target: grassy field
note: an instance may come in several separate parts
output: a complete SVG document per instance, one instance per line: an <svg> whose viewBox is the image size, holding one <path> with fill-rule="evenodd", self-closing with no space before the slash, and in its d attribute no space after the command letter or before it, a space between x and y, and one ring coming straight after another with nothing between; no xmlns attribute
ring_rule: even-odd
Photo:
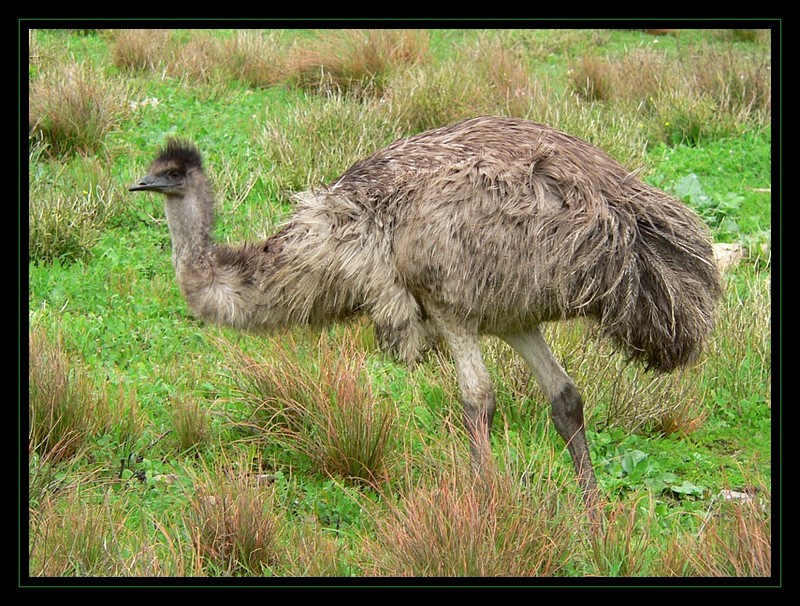
<svg viewBox="0 0 800 606"><path fill-rule="evenodd" d="M771 38L769 30L520 30L147 30L32 30L29 34L29 244L28 515L21 525L22 577L349 577L354 584L367 577L546 577L545 583L566 584L583 577L653 577L757 578L772 577L771 261ZM742 259L724 273L726 294L711 343L697 364L669 375L648 374L614 354L589 323L569 322L545 328L553 349L584 395L591 452L604 499L605 528L590 534L567 451L549 420L548 402L506 345L487 337L484 354L496 384L498 407L492 439L496 470L477 486L471 478L453 368L443 351L410 370L381 353L367 322L260 337L207 326L191 316L174 280L162 198L127 192L169 134L191 138L202 149L218 198L217 238L232 242L264 238L291 212L291 193L330 180L359 158L402 136L479 114L515 115L550 124L602 147L649 182L679 197L702 214L718 242L738 245Z"/></svg>

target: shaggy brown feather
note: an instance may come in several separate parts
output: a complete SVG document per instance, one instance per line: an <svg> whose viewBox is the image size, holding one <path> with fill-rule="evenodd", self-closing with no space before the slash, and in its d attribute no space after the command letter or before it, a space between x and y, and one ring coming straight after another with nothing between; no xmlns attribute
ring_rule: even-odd
<svg viewBox="0 0 800 606"><path fill-rule="evenodd" d="M196 190L172 212L171 229L192 225L173 245L178 278L193 310L210 321L245 328L272 328L299 323L320 324L364 311L372 317L384 342L406 360L416 359L429 339L425 305L433 305L477 324L481 332L499 334L546 321L585 315L599 319L605 333L633 357L665 371L691 360L712 328L714 304L721 291L708 232L696 214L679 201L640 180L598 148L549 127L516 118L479 117L400 140L356 163L332 184L297 196L297 209L283 229L266 243L235 248L211 244L209 218L195 225L187 217L190 207L207 216L213 202L195 148L171 140L153 164L150 174L171 170L183 162Z"/></svg>
<svg viewBox="0 0 800 606"><path fill-rule="evenodd" d="M499 334L544 321L587 315L599 318L605 332L634 357L665 371L690 360L712 328L714 303L721 291L708 232L698 217L681 202L642 182L602 151L581 140L545 126L514 118L477 118L395 142L354 165L330 186L309 196L300 210L321 209L331 217L340 212L372 238L363 255L377 257L367 262L383 279L367 271L365 287L392 279L368 299L375 322L386 330L405 358L413 356L422 317L419 307L430 303L477 322L481 332ZM399 306L406 309L399 324L394 314Z"/></svg>

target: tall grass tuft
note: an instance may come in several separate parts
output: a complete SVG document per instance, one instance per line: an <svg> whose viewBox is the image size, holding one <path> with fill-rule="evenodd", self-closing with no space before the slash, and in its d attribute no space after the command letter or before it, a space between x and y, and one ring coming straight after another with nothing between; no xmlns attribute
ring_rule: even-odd
<svg viewBox="0 0 800 606"><path fill-rule="evenodd" d="M585 55L570 64L571 89L584 100L611 105L621 103L632 104L650 143L659 143L697 145L700 141L740 134L744 125L766 126L770 123L771 103L770 57L768 52L734 53L730 48L721 50L709 47L693 49L693 61L679 62L669 58L666 53L640 49L622 56L611 58Z"/></svg>
<svg viewBox="0 0 800 606"><path fill-rule="evenodd" d="M349 551L334 533L322 527L319 522L313 519L303 519L284 526L281 560L270 570L277 576L308 577L322 577L351 576L348 560Z"/></svg>
<svg viewBox="0 0 800 606"><path fill-rule="evenodd" d="M664 552L660 564L665 574L692 577L769 577L772 573L772 556L770 496L767 490L757 490L752 494L724 491L713 501L697 533L691 535L687 534L671 539ZM735 494L737 498L728 498Z"/></svg>
<svg viewBox="0 0 800 606"><path fill-rule="evenodd" d="M768 29L747 29L733 28L718 31L718 35L723 39L739 42L760 43L769 44L771 40L771 31Z"/></svg>
<svg viewBox="0 0 800 606"><path fill-rule="evenodd" d="M563 569L575 530L575 509L559 501L561 490L544 479L534 484L524 484L516 474L491 469L482 477L475 475L464 455L453 455L452 451L444 464L415 480L409 475L398 496L386 495L380 508L372 511L376 531L365 543L364 550L369 562L364 566L368 574L381 576L446 577L501 576L554 576Z"/></svg>
<svg viewBox="0 0 800 606"><path fill-rule="evenodd" d="M442 126L465 118L474 114L474 104L478 91L474 85L475 77L465 74L458 78L453 77L453 73L460 73L460 64L455 61L449 61L439 64L417 66L393 77L390 81L384 94L385 106L384 111L392 117L405 133L413 133Z"/></svg>
<svg viewBox="0 0 800 606"><path fill-rule="evenodd" d="M73 457L83 448L100 423L108 420L109 410L106 402L95 395L93 386L83 369L68 357L63 350L59 341L51 342L42 330L34 328L29 334L29 403L28 408L29 436L29 451L38 455L43 460L53 464Z"/></svg>
<svg viewBox="0 0 800 606"><path fill-rule="evenodd" d="M482 38L472 46L459 51L458 57L439 63L415 65L392 77L384 94L384 105L380 108L394 118L406 134L442 126L463 119L483 114L496 114L528 117L532 109L544 103L543 85L535 80L517 54L496 40Z"/></svg>
<svg viewBox="0 0 800 606"><path fill-rule="evenodd" d="M717 324L708 347L709 353L707 361L702 368L704 380L712 386L715 393L723 396L728 404L739 407L736 413L743 413L742 407L759 400L769 403L771 398L771 352L772 348L771 329L772 325L771 310L771 280L767 271L746 272L743 280L732 276L727 279L726 296L718 312Z"/></svg>
<svg viewBox="0 0 800 606"><path fill-rule="evenodd" d="M188 575L193 552L186 539L186 532L180 525L164 524L164 513L143 511L140 498L134 491L118 491L92 477L81 477L68 485L64 485L57 495L31 510L28 534L29 558L29 574L33 577L149 577L158 576L179 577Z"/></svg>
<svg viewBox="0 0 800 606"><path fill-rule="evenodd" d="M603 513L604 520L601 529L594 533L587 535L590 545L591 558L597 575L607 577L649 576L650 572L653 540L651 535L652 523L652 510L645 517L641 503L642 498L637 498L629 502L615 504Z"/></svg>
<svg viewBox="0 0 800 606"><path fill-rule="evenodd" d="M62 577L67 576L120 576L126 574L124 548L119 540L125 524L126 513L121 506L112 505L108 499L95 503L77 488L59 502L58 507L48 506L34 513L29 533L29 575L34 576Z"/></svg>
<svg viewBox="0 0 800 606"><path fill-rule="evenodd" d="M112 55L114 65L123 70L161 72L170 77L182 79L192 83L217 85L240 81L253 88L265 87L280 83L287 77L286 50L279 31L249 30L236 30L230 35L221 35L211 32L198 32L187 40L178 35L172 35L169 30L130 30L113 30L114 47Z"/></svg>
<svg viewBox="0 0 800 606"><path fill-rule="evenodd" d="M165 73L171 77L180 79L203 90L214 91L224 85L229 80L217 68L217 59L221 45L220 40L210 32L201 32L183 42L169 46Z"/></svg>
<svg viewBox="0 0 800 606"><path fill-rule="evenodd" d="M84 259L90 254L97 240L107 225L121 213L123 200L113 176L97 158L74 157L65 165L43 162L48 146L43 143L32 143L29 152L32 173L29 180L28 232L29 258L34 261L49 262L57 260L64 262Z"/></svg>
<svg viewBox="0 0 800 606"><path fill-rule="evenodd" d="M367 372L367 353L360 349L350 331L332 338L324 333L317 343L317 350L304 353L291 335L272 343L270 353L257 360L225 344L233 361L232 370L243 398L254 406L253 416L249 423L263 433L266 440L275 440L291 450L307 456L319 472L357 482L376 484L384 480L392 451L396 410L388 399L375 397Z"/></svg>
<svg viewBox="0 0 800 606"><path fill-rule="evenodd" d="M651 423L652 429L660 435L669 436L685 437L693 433L703 426L710 414L709 408L704 401L683 398L678 400L673 407L654 418Z"/></svg>
<svg viewBox="0 0 800 606"><path fill-rule="evenodd" d="M82 364L64 351L60 333L53 337L40 326L32 326L29 333L28 426L28 444L29 466L28 486L29 502L32 507L38 507L53 494L64 489L58 477L67 477L66 470L73 466L80 467L82 455L90 449L98 436L105 435L108 444L117 449L118 458L127 458L144 429L135 393L126 391L121 385L115 395L97 387Z"/></svg>
<svg viewBox="0 0 800 606"><path fill-rule="evenodd" d="M166 72L175 77L181 77L197 83L218 84L239 80L254 88L270 86L279 82L285 77L284 49L276 32L241 30L236 32L230 37L219 37L210 33L195 36L183 43L177 43L172 46Z"/></svg>
<svg viewBox="0 0 800 606"><path fill-rule="evenodd" d="M285 52L278 32L269 32L246 30L237 30L232 37L224 39L221 44L221 49L218 55L219 67L231 78L237 78L253 88L268 87L279 83L286 77Z"/></svg>
<svg viewBox="0 0 800 606"><path fill-rule="evenodd" d="M263 152L263 171L268 179L280 193L300 191L318 186L335 178L355 162L398 138L401 133L392 120L383 115L371 102L362 103L341 94L331 94L327 96L314 96L299 102L288 111L274 117L268 115L264 129L258 136L258 143Z"/></svg>
<svg viewBox="0 0 800 606"><path fill-rule="evenodd" d="M69 156L75 153L92 154L100 150L108 133L120 125L123 119L130 113L128 84L124 81L107 76L101 71L86 63L69 63L61 65L54 65L32 81L29 92L28 128L32 137L47 144L47 153L59 157Z"/></svg>
<svg viewBox="0 0 800 606"><path fill-rule="evenodd" d="M740 121L745 122L759 115L769 116L771 109L771 56L767 53L743 54L734 52L729 48L722 50L703 49L696 59L696 66L692 74L692 83L697 90L710 96L721 111L730 115Z"/></svg>
<svg viewBox="0 0 800 606"><path fill-rule="evenodd" d="M277 557L277 535L280 526L274 507L274 491L263 479L250 471L246 462L240 461L235 464L225 465L217 464L211 469L206 468L194 480L194 491L184 518L201 567L207 574L226 576L240 576L261 575Z"/></svg>
<svg viewBox="0 0 800 606"><path fill-rule="evenodd" d="M163 66L171 36L169 29L124 29L120 30L112 30L113 45L112 52L112 63L121 70L144 71L155 71Z"/></svg>
<svg viewBox="0 0 800 606"><path fill-rule="evenodd" d="M591 101L605 101L611 99L614 93L613 89L614 85L607 63L601 59L585 54L570 70L574 90L578 93L581 98Z"/></svg>
<svg viewBox="0 0 800 606"><path fill-rule="evenodd" d="M305 40L292 49L288 62L288 81L298 87L317 91L358 96L381 96L390 76L397 67L421 63L427 55L427 32L423 30L356 30L332 30L319 33L311 40Z"/></svg>
<svg viewBox="0 0 800 606"><path fill-rule="evenodd" d="M171 411L172 422L178 442L180 452L195 451L208 443L210 439L211 431L210 419L208 414L202 407L198 400L193 398L174 402Z"/></svg>

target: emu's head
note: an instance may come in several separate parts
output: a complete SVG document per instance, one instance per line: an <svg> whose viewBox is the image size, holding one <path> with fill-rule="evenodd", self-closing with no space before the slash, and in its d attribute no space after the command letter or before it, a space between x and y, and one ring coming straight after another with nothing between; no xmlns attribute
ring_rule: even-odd
<svg viewBox="0 0 800 606"><path fill-rule="evenodd" d="M147 175L129 187L129 191L152 191L164 194L168 196L181 196L185 194L190 184L191 178L202 171L202 161L200 153L194 144L177 139L170 139L150 166Z"/></svg>

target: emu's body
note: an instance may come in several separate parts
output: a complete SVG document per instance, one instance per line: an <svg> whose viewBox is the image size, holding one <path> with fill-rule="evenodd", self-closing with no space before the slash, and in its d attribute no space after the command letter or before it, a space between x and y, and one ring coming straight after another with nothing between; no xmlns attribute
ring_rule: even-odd
<svg viewBox="0 0 800 606"><path fill-rule="evenodd" d="M598 319L604 332L631 356L658 370L670 370L692 359L712 328L714 303L721 292L709 238L700 219L679 201L639 180L606 154L586 142L545 126L520 119L481 117L400 140L356 163L328 187L298 195L298 207L282 230L263 243L231 247L212 242L213 196L194 146L171 140L153 163L147 176L130 189L159 191L167 196L166 214L173 241L173 261L180 286L193 312L210 322L245 329L275 329L295 324L322 324L364 312L372 318L382 343L408 362L417 359L432 336L442 336L449 345L456 367L474 463L482 465L495 406L493 388L479 349L479 334L497 334L523 356L551 402L554 424L569 446L585 496L590 500L596 489L583 427L582 401L573 383L550 352L537 327L543 322L587 315Z"/></svg>

